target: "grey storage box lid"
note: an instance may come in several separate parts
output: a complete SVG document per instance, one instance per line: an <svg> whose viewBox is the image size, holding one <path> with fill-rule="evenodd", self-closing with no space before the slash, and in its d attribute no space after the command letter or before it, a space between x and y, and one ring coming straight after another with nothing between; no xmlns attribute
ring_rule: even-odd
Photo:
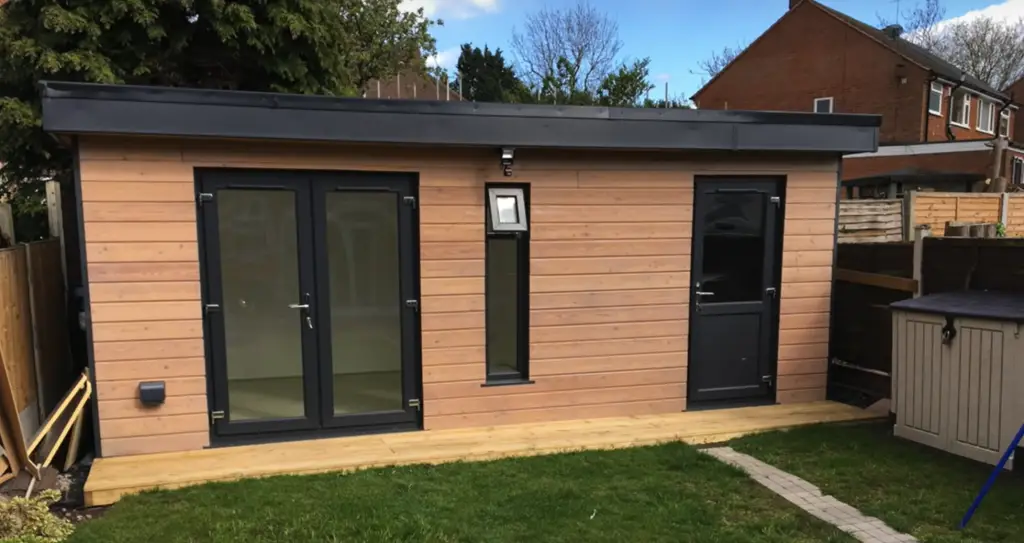
<svg viewBox="0 0 1024 543"><path fill-rule="evenodd" d="M943 315L949 317L966 317L1008 321L1024 323L1024 294L1020 293L992 291L958 291L933 294L895 302L890 305L891 309L896 310Z"/></svg>

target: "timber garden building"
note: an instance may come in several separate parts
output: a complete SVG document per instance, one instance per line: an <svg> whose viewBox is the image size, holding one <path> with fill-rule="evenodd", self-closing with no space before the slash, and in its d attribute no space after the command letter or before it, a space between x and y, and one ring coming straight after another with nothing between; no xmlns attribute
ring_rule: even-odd
<svg viewBox="0 0 1024 543"><path fill-rule="evenodd" d="M43 82L43 128L75 150L75 180L62 197L77 227L68 261L84 299L87 352L96 391L96 450L100 459L219 448L245 450L277 442L384 432L417 432L561 420L670 413L699 408L824 400L839 171L843 153L875 151L879 117L866 115L649 109L352 99L275 94Z"/></svg>

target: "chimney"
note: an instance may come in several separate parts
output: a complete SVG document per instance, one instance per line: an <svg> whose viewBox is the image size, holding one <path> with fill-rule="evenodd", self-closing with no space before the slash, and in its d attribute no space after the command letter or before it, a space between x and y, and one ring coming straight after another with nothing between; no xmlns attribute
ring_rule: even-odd
<svg viewBox="0 0 1024 543"><path fill-rule="evenodd" d="M890 39L894 40L900 37L904 32L903 27L898 24L892 24L887 26L882 29L883 33Z"/></svg>

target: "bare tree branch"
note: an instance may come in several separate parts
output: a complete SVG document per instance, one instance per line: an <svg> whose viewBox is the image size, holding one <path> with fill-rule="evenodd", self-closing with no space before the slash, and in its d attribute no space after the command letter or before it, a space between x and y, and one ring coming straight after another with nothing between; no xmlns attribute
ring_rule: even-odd
<svg viewBox="0 0 1024 543"><path fill-rule="evenodd" d="M1011 23L997 21L989 17L979 17L966 21L956 21L940 26L932 50L962 70L988 83L997 89L1004 89L1024 74L1024 18Z"/></svg>
<svg viewBox="0 0 1024 543"><path fill-rule="evenodd" d="M895 21L879 16L879 28L884 28L893 24L899 24L905 32L905 38L930 50L936 46L941 22L945 19L946 10L939 0L924 0L924 4L917 4L912 8L903 12Z"/></svg>
<svg viewBox="0 0 1024 543"><path fill-rule="evenodd" d="M727 46L720 51L712 52L710 56L702 60L697 63L697 70L690 72L708 79L714 78L719 73L741 53L747 46L741 44L734 48Z"/></svg>
<svg viewBox="0 0 1024 543"><path fill-rule="evenodd" d="M569 84L573 89L591 93L598 88L605 77L615 69L615 60L622 47L622 43L618 36L618 25L610 18L593 7L585 0L580 0L575 6L564 9L544 8L527 16L522 32L513 30L512 47L519 63L519 69L527 83L531 85L540 85L546 77L559 72L559 60L564 58L566 62L561 66L567 69Z"/></svg>

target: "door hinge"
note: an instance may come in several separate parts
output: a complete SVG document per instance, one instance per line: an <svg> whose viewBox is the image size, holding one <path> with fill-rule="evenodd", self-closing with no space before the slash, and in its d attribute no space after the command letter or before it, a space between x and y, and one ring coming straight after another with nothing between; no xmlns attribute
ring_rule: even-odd
<svg viewBox="0 0 1024 543"><path fill-rule="evenodd" d="M218 312L220 312L221 308L222 307L218 304L206 304L204 307L205 313L208 314Z"/></svg>
<svg viewBox="0 0 1024 543"><path fill-rule="evenodd" d="M406 300L405 303L406 307L412 309L418 313L419 311L419 301L414 299L410 300Z"/></svg>
<svg viewBox="0 0 1024 543"><path fill-rule="evenodd" d="M781 198L778 196L771 196L768 200L778 208L781 206Z"/></svg>
<svg viewBox="0 0 1024 543"><path fill-rule="evenodd" d="M777 289L774 287L769 287L764 290L769 297L774 298L777 296Z"/></svg>
<svg viewBox="0 0 1024 543"><path fill-rule="evenodd" d="M214 193L209 193L202 192L197 194L196 201L200 207L206 202L212 202L214 198Z"/></svg>
<svg viewBox="0 0 1024 543"><path fill-rule="evenodd" d="M414 196L406 196L402 199L406 205L408 205L414 209L416 209L417 204L416 199Z"/></svg>
<svg viewBox="0 0 1024 543"><path fill-rule="evenodd" d="M222 410L211 411L210 415L211 421L211 425L216 423L217 420L225 419L225 412Z"/></svg>
<svg viewBox="0 0 1024 543"><path fill-rule="evenodd" d="M763 375L761 379L763 383L767 384L768 388L772 388L774 383L774 379L772 375Z"/></svg>
<svg viewBox="0 0 1024 543"><path fill-rule="evenodd" d="M421 403L420 399L410 399L408 402L408 407L413 408L414 408L418 411L422 410L421 409Z"/></svg>

